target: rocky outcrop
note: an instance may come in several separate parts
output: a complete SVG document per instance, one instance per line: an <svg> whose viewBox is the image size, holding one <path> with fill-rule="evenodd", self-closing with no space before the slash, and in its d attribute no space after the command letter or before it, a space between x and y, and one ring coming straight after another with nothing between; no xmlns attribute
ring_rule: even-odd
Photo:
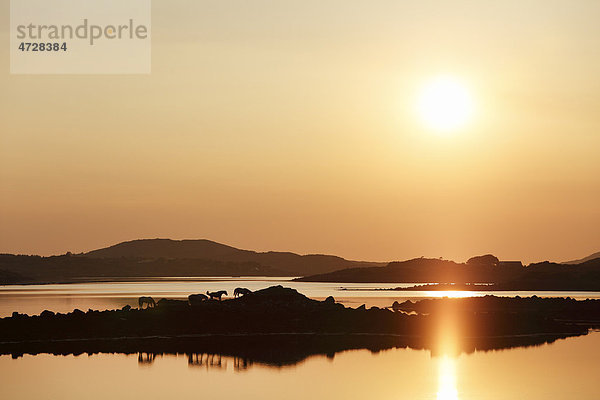
<svg viewBox="0 0 600 400"><path fill-rule="evenodd" d="M452 299L441 299L433 303L426 300L415 303L396 304L398 312L375 307L367 308L363 305L354 309L337 304L332 297L322 301L310 299L293 289L275 286L240 297L223 301L209 300L191 306L188 301L161 299L155 308L96 311L91 309L86 312L78 310L65 314L46 311L37 316L18 314L0 320L0 353L18 353L56 349L68 352L70 347L80 349L92 344L96 348L122 347L123 351L139 348L138 344L166 340L174 346L185 338L216 337L240 337L274 335L334 335L347 338L356 335L371 335L376 338L413 338L421 346L433 348L439 335L451 328L456 336L466 338L485 338L529 335L564 336L585 334L590 326L589 319L590 315L600 315L600 301L577 301L570 299L554 299L548 307L538 305L546 303L537 298L522 299L488 298L459 302ZM571 322L564 322L565 316L571 315ZM489 307L476 307L472 304L483 304ZM402 311L415 311L408 314Z"/></svg>

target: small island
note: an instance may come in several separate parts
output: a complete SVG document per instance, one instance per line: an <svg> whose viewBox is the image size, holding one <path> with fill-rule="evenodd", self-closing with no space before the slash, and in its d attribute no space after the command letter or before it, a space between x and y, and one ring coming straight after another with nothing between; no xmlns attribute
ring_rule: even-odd
<svg viewBox="0 0 600 400"><path fill-rule="evenodd" d="M255 358L273 351L272 345L277 344L280 357L294 359L315 353L327 354L354 348L379 349L393 347L425 348L435 352L449 350L442 348L445 338L451 338L458 346L451 351L460 352L538 344L570 336L585 335L591 327L600 326L600 300L577 301L569 298L509 298L490 296L476 298L423 300L416 302L396 303L387 308L365 307L349 308L335 302L333 296L321 301L310 299L293 289L274 286L233 299L188 301L161 299L152 307L138 309L127 306L122 309L100 311L92 310L58 314L48 311L32 316L16 313L0 320L0 354L20 355L41 353L70 354L101 352L218 352L222 354L248 355L254 353Z"/></svg>

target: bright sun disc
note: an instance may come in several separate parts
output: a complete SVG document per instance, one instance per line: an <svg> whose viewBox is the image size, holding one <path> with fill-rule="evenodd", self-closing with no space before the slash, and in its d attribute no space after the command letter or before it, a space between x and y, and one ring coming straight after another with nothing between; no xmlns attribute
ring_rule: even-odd
<svg viewBox="0 0 600 400"><path fill-rule="evenodd" d="M473 112L473 105L471 97L466 87L456 80L449 78L438 78L429 82L421 91L418 102L418 111L422 120L427 127L436 131L445 133L455 131L465 125L471 117Z"/></svg>

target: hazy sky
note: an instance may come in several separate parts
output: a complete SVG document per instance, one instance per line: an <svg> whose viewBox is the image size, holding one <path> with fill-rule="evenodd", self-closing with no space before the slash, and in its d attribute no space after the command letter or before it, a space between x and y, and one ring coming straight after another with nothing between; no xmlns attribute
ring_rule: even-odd
<svg viewBox="0 0 600 400"><path fill-rule="evenodd" d="M600 1L525 1L241 1L153 0L152 75L30 76L9 74L8 24L9 2L2 1L0 19L0 252L52 254L84 251L135 238L207 238L247 249L337 254L352 259L386 260L428 256L464 260L472 255L492 252L502 259L563 260L583 257L600 249ZM472 121L452 134L440 135L424 127L415 110L419 89L439 74L453 76L465 83L476 105Z"/></svg>

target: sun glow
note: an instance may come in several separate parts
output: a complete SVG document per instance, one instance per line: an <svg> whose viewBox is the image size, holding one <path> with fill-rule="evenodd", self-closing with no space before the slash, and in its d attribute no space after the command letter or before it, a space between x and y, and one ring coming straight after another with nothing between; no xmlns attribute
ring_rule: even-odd
<svg viewBox="0 0 600 400"><path fill-rule="evenodd" d="M456 298L477 297L482 295L480 294L476 294L472 291L458 290L447 290L443 291L426 291L425 293L427 297L441 297Z"/></svg>
<svg viewBox="0 0 600 400"><path fill-rule="evenodd" d="M448 356L443 356L439 361L439 388L437 394L437 400L459 400L458 393L456 386L456 368L455 361Z"/></svg>
<svg viewBox="0 0 600 400"><path fill-rule="evenodd" d="M421 119L425 126L437 132L446 133L454 132L465 126L472 117L474 109L473 101L469 92L464 84L457 80L449 77L440 77L430 81L421 89L417 106L417 110Z"/></svg>

